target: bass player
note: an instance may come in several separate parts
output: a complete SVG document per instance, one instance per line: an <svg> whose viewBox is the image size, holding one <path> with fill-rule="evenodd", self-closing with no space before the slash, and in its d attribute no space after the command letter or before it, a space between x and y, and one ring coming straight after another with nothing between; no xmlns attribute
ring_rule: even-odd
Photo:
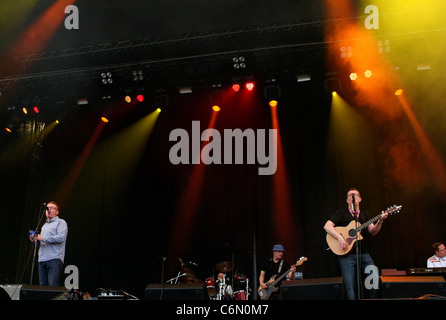
<svg viewBox="0 0 446 320"><path fill-rule="evenodd" d="M278 244L274 245L272 250L273 254L273 257L265 263L261 269L259 279L259 283L262 288L266 289L268 286L267 282L271 277L275 276L279 277L285 272L289 271L287 276L288 280L293 280L296 268L294 267L291 268L291 264L283 259L285 250L282 244ZM280 300L280 290L279 290L271 294L270 300ZM278 283L277 287L280 287L280 283Z"/></svg>

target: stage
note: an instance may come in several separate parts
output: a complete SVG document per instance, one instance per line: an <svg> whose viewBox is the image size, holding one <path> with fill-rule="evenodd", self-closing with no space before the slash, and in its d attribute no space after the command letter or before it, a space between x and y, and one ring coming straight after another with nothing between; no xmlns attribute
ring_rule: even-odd
<svg viewBox="0 0 446 320"><path fill-rule="evenodd" d="M29 230L40 230L43 210L51 199L60 206L59 217L69 225L63 265L77 270L75 274L66 269L61 284L74 278L79 290L96 298L101 290L125 293L144 301L183 297L184 289L174 285L191 286L199 301L206 301L219 290L218 275L224 273L234 290L231 300L247 296L256 301L260 273L277 243L285 247L284 259L292 265L302 256L309 259L297 269L301 278L284 287L284 300L344 300L338 256L328 248L324 225L338 208L346 208L346 192L353 187L361 191L361 211L373 218L393 205L402 205L401 211L386 218L378 235L367 238L367 248L378 270L426 268L427 259L433 255L432 243L444 241L446 178L444 133L446 129L446 107L443 78L445 44L444 0L425 4L414 1L314 1L310 2L279 0L273 3L253 1L132 1L43 0L39 1L6 1L0 7L0 162L2 228L0 236L0 284L38 287L37 257L28 236ZM427 294L443 296L442 281L413 281L415 275L407 274L393 283L380 274L380 299L415 299Z"/></svg>

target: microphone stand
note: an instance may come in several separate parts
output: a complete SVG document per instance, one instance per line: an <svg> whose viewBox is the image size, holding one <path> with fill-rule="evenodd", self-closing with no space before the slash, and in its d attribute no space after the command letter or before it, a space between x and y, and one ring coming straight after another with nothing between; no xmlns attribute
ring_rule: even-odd
<svg viewBox="0 0 446 320"><path fill-rule="evenodd" d="M356 248L355 247L356 255L356 261L357 287L358 299L361 299L361 294L362 290L361 285L361 280L360 282L361 277L360 270L361 270L360 265L360 260L359 253L360 255L359 246L359 238L357 230L358 228L358 217L355 199L354 195L352 195L352 200L353 212L355 220L355 231L356 242L355 240Z"/></svg>
<svg viewBox="0 0 446 320"><path fill-rule="evenodd" d="M34 274L35 262L37 250L37 240L36 238L38 233L38 229L43 219L46 215L45 214L46 209L46 205L44 202L43 206L44 206L43 210L43 214L41 215L37 225L35 229L34 230L34 235L35 239L34 244L34 248L31 271L30 281L30 285L32 285L33 278ZM41 209L39 210L42 210L42 206Z"/></svg>

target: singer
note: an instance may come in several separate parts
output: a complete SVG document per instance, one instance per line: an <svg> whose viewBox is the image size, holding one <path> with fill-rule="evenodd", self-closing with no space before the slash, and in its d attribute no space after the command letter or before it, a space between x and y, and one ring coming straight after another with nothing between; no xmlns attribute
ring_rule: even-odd
<svg viewBox="0 0 446 320"><path fill-rule="evenodd" d="M356 188L350 188L347 193L347 208L338 209L326 222L324 226L325 231L338 240L340 248L344 249L347 245L343 236L336 231L335 226L347 226L353 219L361 224L369 220L368 212L360 208L360 204L362 200L360 193ZM364 239L356 242L356 248L354 248L347 254L339 257L340 267L348 299L355 300L355 274L358 263L362 274L368 265L375 265L368 251L365 233L361 234ZM388 214L383 212L382 217L374 224L367 225L367 230L370 235L375 236L380 230L382 226L383 220L387 218ZM370 298L376 298L376 293L373 288L370 292ZM359 291L363 288L357 288Z"/></svg>
<svg viewBox="0 0 446 320"><path fill-rule="evenodd" d="M59 213L59 207L56 202L50 201L47 205L45 210L46 220L45 224L42 226L40 234L33 235L29 236L31 241L37 241L37 245L39 248L38 263L39 261L39 280L41 286L60 286L60 280L63 270L63 266L65 254L65 248L68 231L68 227L66 221L58 217Z"/></svg>

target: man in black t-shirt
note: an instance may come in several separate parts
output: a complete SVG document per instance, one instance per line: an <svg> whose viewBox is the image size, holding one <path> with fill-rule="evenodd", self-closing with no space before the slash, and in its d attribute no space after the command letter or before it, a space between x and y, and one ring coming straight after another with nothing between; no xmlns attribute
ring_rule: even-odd
<svg viewBox="0 0 446 320"><path fill-rule="evenodd" d="M356 220L361 224L370 220L367 212L360 209L360 204L362 200L359 191L352 187L347 193L347 197L346 201L348 206L346 209L339 209L328 219L324 226L325 231L337 240L341 250L345 249L347 245L343 236L336 231L335 226L343 227L347 226L350 222ZM359 254L357 258L356 248L352 248L349 253L339 256L340 267L348 299L352 300L355 299L355 275L358 259L360 266L361 272L364 273L365 268L370 265L375 265L368 252L365 243L366 235L363 231L361 235L365 238L355 243L358 248ZM380 231L384 219L386 219L388 214L382 211L382 216L378 221L367 226L368 233L374 236ZM371 298L375 298L375 290L370 291Z"/></svg>
<svg viewBox="0 0 446 320"><path fill-rule="evenodd" d="M273 245L273 257L269 260L262 266L259 278L259 282L261 287L265 289L268 287L267 283L272 277L276 275L276 279L283 274L288 271L288 280L294 279L294 274L296 269L294 266L290 271L291 264L283 259L284 253L285 251L283 245L279 244ZM280 294L278 290L271 295L270 300L280 299ZM281 282L286 279L285 278L275 285L275 287L280 287Z"/></svg>

